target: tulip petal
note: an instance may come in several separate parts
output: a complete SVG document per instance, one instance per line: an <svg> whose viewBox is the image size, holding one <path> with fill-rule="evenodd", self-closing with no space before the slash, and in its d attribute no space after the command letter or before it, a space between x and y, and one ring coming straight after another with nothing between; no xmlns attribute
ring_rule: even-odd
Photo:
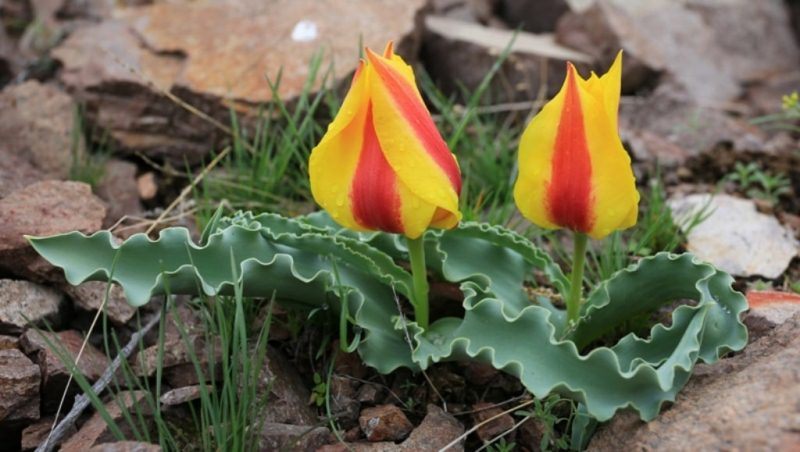
<svg viewBox="0 0 800 452"><path fill-rule="evenodd" d="M458 207L458 194L461 188L460 173L454 156L449 150L437 129L414 84L409 82L409 77L396 69L394 65L403 60L388 60L368 51L369 66L375 71L368 71L376 79L369 82L370 94L373 104L375 121L381 125L377 132L384 154L400 180L423 201L448 211L455 217L460 218Z"/></svg>
<svg viewBox="0 0 800 452"><path fill-rule="evenodd" d="M606 236L615 230L627 228L635 224L638 213L639 194L636 188L630 157L622 145L617 129L617 112L619 101L621 66L621 55L620 53L609 71L597 80L597 85L578 84L585 123L585 135L592 163L592 192L595 220L588 234L594 238L598 239ZM586 88L603 89L592 93L588 92Z"/></svg>
<svg viewBox="0 0 800 452"><path fill-rule="evenodd" d="M552 176L547 188L547 206L552 222L577 231L587 232L591 229L594 222L592 191L592 180L593 164L587 142L584 111L582 107L582 97L577 78L576 69L569 63L565 83L563 104L555 139L552 160Z"/></svg>
<svg viewBox="0 0 800 452"><path fill-rule="evenodd" d="M343 102L342 107L320 142L312 151L309 161L309 174L312 194L317 203L330 213L333 219L344 227L356 230L364 230L353 217L351 199L348 195L360 156L366 119L366 110L361 106L368 102L367 81L363 63L354 75L353 83Z"/></svg>
<svg viewBox="0 0 800 452"><path fill-rule="evenodd" d="M385 158L376 134L373 119L371 103L367 108L361 152L350 190L350 195L354 218L363 228L401 234L404 230L400 206L401 202L396 175Z"/></svg>

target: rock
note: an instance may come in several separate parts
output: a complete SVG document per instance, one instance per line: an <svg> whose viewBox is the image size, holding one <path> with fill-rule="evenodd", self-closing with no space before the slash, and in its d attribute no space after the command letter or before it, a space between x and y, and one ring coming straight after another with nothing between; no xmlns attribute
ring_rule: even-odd
<svg viewBox="0 0 800 452"><path fill-rule="evenodd" d="M107 203L107 214L103 224L105 228L110 227L126 216L141 216L143 209L138 194L138 188L136 176L137 168L135 164L123 160L111 159L104 166L102 178L96 188L97 195Z"/></svg>
<svg viewBox="0 0 800 452"><path fill-rule="evenodd" d="M530 101L538 97L543 87L547 95L554 95L560 87L566 72L566 60L571 60L577 64L590 62L591 58L581 53L558 45L550 35L536 35L525 32L512 32L435 16L428 16L425 21L426 31L421 57L432 78L445 93L462 95L462 85L471 92L476 90L515 34L513 50L491 83L487 97L494 102L519 100Z"/></svg>
<svg viewBox="0 0 800 452"><path fill-rule="evenodd" d="M406 440L399 444L387 441L365 443L361 442L336 443L322 447L317 452L343 452L347 451L362 452L436 451L442 449L464 433L464 427L458 420L435 405L429 404L427 408L427 414L418 427L413 430ZM447 449L452 452L463 452L464 448L464 439Z"/></svg>
<svg viewBox="0 0 800 452"><path fill-rule="evenodd" d="M18 341L17 337L4 335L0 335L0 350L14 349L18 349Z"/></svg>
<svg viewBox="0 0 800 452"><path fill-rule="evenodd" d="M100 414L95 412L81 427L77 433L69 438L62 446L61 452L83 452L95 445L115 441L115 438ZM109 415L117 424L125 437L134 437L128 423L123 419L122 406L136 418L137 409L145 419L152 415L146 400L148 392L141 391L125 391L116 395L114 399L105 404L105 408Z"/></svg>
<svg viewBox="0 0 800 452"><path fill-rule="evenodd" d="M755 205L752 201L721 194L712 197L708 195L693 195L668 201L677 225L686 225L686 218L690 218L692 214L707 206L708 217L688 233L687 249L700 259L714 264L717 268L737 276L746 276L759 275L768 278L778 278L798 251L798 244L792 232L783 226L773 217L757 212Z"/></svg>
<svg viewBox="0 0 800 452"><path fill-rule="evenodd" d="M784 2L780 0L768 0L757 2L745 0L701 0L632 2L624 0L595 0L590 8L581 12L569 13L559 22L556 33L558 41L603 60L603 66L607 66L617 49L624 49L634 70L644 68L665 73L669 82L681 88L689 98L703 105L712 105L734 100L740 95L740 84L756 81L774 74L796 70L800 67L800 53L792 35Z"/></svg>
<svg viewBox="0 0 800 452"><path fill-rule="evenodd" d="M502 23L494 14L496 0L432 0L431 5L432 13L436 15L442 16L460 21L493 25L502 26Z"/></svg>
<svg viewBox="0 0 800 452"><path fill-rule="evenodd" d="M747 292L747 298L750 309L743 321L747 327L751 342L772 331L775 327L784 323L798 313L800 313L800 295L792 293L769 290L761 291L751 290Z"/></svg>
<svg viewBox="0 0 800 452"><path fill-rule="evenodd" d="M73 149L78 143L73 143L73 134L75 107L71 98L53 85L45 85L35 81L28 81L22 84L9 86L0 93L0 134L3 138L3 150L9 154L24 156L41 174L39 179L53 178L64 179L68 177L73 159L74 152L83 152L80 148Z"/></svg>
<svg viewBox="0 0 800 452"><path fill-rule="evenodd" d="M88 452L161 452L162 450L159 445L133 441L123 441L121 442L116 442L100 444L90 448Z"/></svg>
<svg viewBox="0 0 800 452"><path fill-rule="evenodd" d="M54 416L45 417L26 427L22 430L21 441L21 447L22 451L30 451L35 449L47 439L53 426ZM67 435L71 435L78 431L73 425L67 431Z"/></svg>
<svg viewBox="0 0 800 452"><path fill-rule="evenodd" d="M91 188L86 184L78 182L49 180L35 183L12 193L0 200L0 267L4 267L15 274L38 280L55 279L63 279L60 272L36 255L25 239L23 235L44 236L73 231L92 233L99 229L105 216L105 208L102 202L91 193Z"/></svg>
<svg viewBox="0 0 800 452"><path fill-rule="evenodd" d="M367 439L372 442L385 441L396 441L404 439L412 431L413 426L402 411L395 405L388 404L369 408L362 410L359 420L359 424Z"/></svg>
<svg viewBox="0 0 800 452"><path fill-rule="evenodd" d="M427 414L418 427L416 427L405 441L401 445L401 450L412 451L440 450L445 446L460 436L464 433L464 427L458 420L435 405L429 404L427 407ZM464 450L463 444L463 440L446 450L452 452L459 452Z"/></svg>
<svg viewBox="0 0 800 452"><path fill-rule="evenodd" d="M510 414L500 414L505 410L491 403L480 402L472 406L473 420L476 425L486 421L487 423L478 428L476 432L478 437L485 443L506 432L513 429L515 422L513 418ZM516 435L516 429L505 436L507 441L512 442ZM490 421L488 420L500 415L500 416Z"/></svg>
<svg viewBox="0 0 800 452"><path fill-rule="evenodd" d="M700 364L687 385L678 395L675 404L650 423L644 423L632 412L621 413L600 429L589 445L589 451L645 450L729 450L733 447L737 450L797 450L800 446L800 418L797 414L797 408L800 404L800 314L750 345L740 354L710 366Z"/></svg>
<svg viewBox="0 0 800 452"><path fill-rule="evenodd" d="M570 6L567 0L539 0L534 2L527 0L501 0L499 6L499 14L511 27L516 28L520 27L524 30L537 33L548 32L554 32L558 19L570 10Z"/></svg>
<svg viewBox="0 0 800 452"><path fill-rule="evenodd" d="M199 383L199 378L190 351L182 338L166 338L164 344L160 364L163 370L163 376L172 387L182 387L194 385ZM205 380L210 382L212 370L218 373L222 357L219 344L207 344L205 334L190 334L187 339L195 356L199 360ZM133 370L139 377L151 377L155 375L159 364L159 345L153 345L137 354L133 362ZM214 370L210 369L211 365L208 360L208 354L214 352ZM210 346L214 347L213 351L206 349Z"/></svg>
<svg viewBox="0 0 800 452"><path fill-rule="evenodd" d="M76 306L84 310L94 312L100 309L103 305L103 301L106 297L107 283L99 281L89 281L76 286L65 284L61 286L62 290L71 298ZM136 312L136 308L128 304L127 300L121 287L113 283L111 287L108 291L108 299L104 307L106 314L111 321L118 325L123 325L132 319Z"/></svg>
<svg viewBox="0 0 800 452"><path fill-rule="evenodd" d="M30 282L6 279L0 279L0 333L9 334L20 334L29 323L35 326L42 326L46 323L52 327L58 327L62 319L61 313L65 305L63 296L53 289Z"/></svg>
<svg viewBox="0 0 800 452"><path fill-rule="evenodd" d="M721 145L725 146L735 152L753 152L768 153L771 149L766 134L759 128L742 119L734 118L717 109L700 106L690 101L682 100L664 90L657 90L652 95L645 97L625 98L620 109L620 133L623 140L630 145L630 149L636 160L653 163L666 167L681 166L689 160L709 152Z"/></svg>
<svg viewBox="0 0 800 452"><path fill-rule="evenodd" d="M381 387L377 385L369 383L365 383L359 387L356 397L356 400L360 403L369 405L373 405L377 404L383 394Z"/></svg>
<svg viewBox="0 0 800 452"><path fill-rule="evenodd" d="M5 421L22 419L35 420L39 417L40 368L18 350L14 349L0 350L0 425Z"/></svg>
<svg viewBox="0 0 800 452"><path fill-rule="evenodd" d="M42 372L42 379L43 411L49 412L57 407L62 394L69 378L70 372L59 357L57 353L48 346L48 340L51 345L62 347L65 353L75 362L84 341L82 334L74 330L69 330L56 333L42 330L29 329L20 337L20 348L38 364ZM100 351L88 342L77 364L78 368L90 383L96 381L110 364L110 360ZM75 383L70 386L70 393L77 393L81 390ZM66 400L71 401L69 396Z"/></svg>
<svg viewBox="0 0 800 452"><path fill-rule="evenodd" d="M162 406L171 407L183 404L195 400L200 399L201 395L201 385L194 385L190 386L173 389L163 394L160 399Z"/></svg>
<svg viewBox="0 0 800 452"><path fill-rule="evenodd" d="M138 194L141 200L148 201L152 200L158 194L158 186L156 180L155 172L149 171L139 176L136 181Z"/></svg>
<svg viewBox="0 0 800 452"><path fill-rule="evenodd" d="M44 177L40 170L33 165L23 154L19 154L9 151L5 143L0 143L0 199L15 191L40 180Z"/></svg>
<svg viewBox="0 0 800 452"><path fill-rule="evenodd" d="M166 157L183 166L185 158L196 164L212 149L215 139L222 136L217 128L172 102L150 86L169 91L227 125L231 106L242 113L257 112L254 106L270 101L273 95L265 76L273 80L282 69L279 93L284 101L292 102L302 90L309 72L308 64L322 44L326 50L321 67L325 68L335 60L334 83L345 81L358 64L358 47L361 43L380 50L390 40L395 40L404 55L411 57L416 46L416 16L425 4L425 0L375 2L370 0L283 0L265 3L258 0L222 0L215 2L158 2L137 8L117 8L116 19L77 29L52 53L62 63L61 80L85 103L90 120L109 133L115 149L143 152L153 157Z"/></svg>
<svg viewBox="0 0 800 452"><path fill-rule="evenodd" d="M314 452L324 445L336 439L327 428L323 427L304 426L267 422L262 428L261 441L259 445L261 450L287 450L307 452Z"/></svg>

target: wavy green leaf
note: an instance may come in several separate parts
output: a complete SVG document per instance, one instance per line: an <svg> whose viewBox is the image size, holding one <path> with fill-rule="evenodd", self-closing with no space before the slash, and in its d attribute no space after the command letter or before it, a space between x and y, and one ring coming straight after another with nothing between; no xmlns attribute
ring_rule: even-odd
<svg viewBox="0 0 800 452"><path fill-rule="evenodd" d="M730 276L687 255L658 254L620 272L598 286L589 297L577 327L566 331L563 312L545 295L531 295L535 280L544 280L561 295L569 290L569 281L550 257L523 237L500 227L468 222L453 230L429 232L425 237L429 268L442 279L458 285L464 295L464 317L437 319L426 332L399 315L398 304L409 292L412 277L395 261L407 258L404 242L395 235L344 231L321 213L295 220L269 214L255 216L246 213L219 219L204 233L204 245L195 245L184 228L165 229L156 241L137 234L118 246L106 231L88 237L78 233L30 240L37 251L53 264L65 269L66 278L75 285L89 279L118 281L134 305L144 304L168 282L172 293L230 294L235 284L242 284L246 296L276 297L295 306L340 308L342 293L356 326L366 332L358 350L366 363L385 373L402 366L417 369L445 360L472 359L481 361L517 376L534 395L542 397L554 391L581 401L588 413L601 421L610 418L619 408L632 407L645 419L652 419L665 401L673 400L698 361L713 362L727 351L741 349L746 343L746 331L738 316L747 308L744 296L732 290ZM645 338L629 334L616 342L612 334L634 317L651 313L666 305L692 299L672 312L670 326L654 325ZM589 348L601 340L615 343ZM231 258L240 270L233 273Z"/></svg>

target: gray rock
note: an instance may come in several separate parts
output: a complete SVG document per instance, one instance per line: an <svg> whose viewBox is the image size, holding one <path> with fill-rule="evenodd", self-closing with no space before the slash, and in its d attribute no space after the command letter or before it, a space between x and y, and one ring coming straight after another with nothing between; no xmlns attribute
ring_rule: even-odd
<svg viewBox="0 0 800 452"><path fill-rule="evenodd" d="M687 218L707 205L710 213L706 219L689 232L687 249L700 259L711 263L722 270L737 276L749 276L758 275L774 279L781 275L798 251L798 244L792 232L780 224L776 218L758 212L752 201L721 194L716 196L704 195L695 195L669 200L669 205L678 224L685 228Z"/></svg>
<svg viewBox="0 0 800 452"><path fill-rule="evenodd" d="M700 365L686 387L679 393L675 404L650 423L643 423L633 412L620 413L596 434L589 446L590 451L647 450L691 450L704 451L727 450L797 450L800 446L800 417L797 410L800 405L800 315L796 315L771 333L751 344L740 354L711 366Z"/></svg>
<svg viewBox="0 0 800 452"><path fill-rule="evenodd" d="M40 368L17 349L8 349L0 351L0 425L4 421L25 419L34 420L39 418L39 404Z"/></svg>
<svg viewBox="0 0 800 452"><path fill-rule="evenodd" d="M75 112L72 99L53 85L43 85L36 81L29 81L21 84L9 86L0 93L0 134L3 138L3 151L15 155L24 156L41 174L40 179L50 178L63 179L68 177L73 157L72 148L80 143L73 143L72 131ZM81 148L76 148L74 152L81 152Z"/></svg>
<svg viewBox="0 0 800 452"><path fill-rule="evenodd" d="M755 2L747 0L657 0L645 2L633 2L625 0L596 0L588 10L569 14L558 23L557 38L562 43L609 61L617 49L624 49L634 66L666 73L669 82L681 88L689 98L703 105L712 105L734 100L739 96L742 84L759 80L774 74L796 70L800 67L800 52L792 35L785 3L780 0L767 0Z"/></svg>
<svg viewBox="0 0 800 452"><path fill-rule="evenodd" d="M630 144L630 150L636 160L657 164L663 167L673 167L683 165L690 159L705 154L723 145L735 152L752 152L767 153L771 151L769 140L764 131L744 120L732 117L717 109L697 105L692 101L683 100L664 89L658 89L648 97L626 97L620 107L620 134L623 140Z"/></svg>
<svg viewBox="0 0 800 452"><path fill-rule="evenodd" d="M58 292L50 288L30 282L18 280L0 279L0 333L7 334L20 334L29 324L42 327L45 322L55 328L60 325L62 318L61 312L65 304L64 297Z"/></svg>
<svg viewBox="0 0 800 452"><path fill-rule="evenodd" d="M99 310L103 305L103 301L106 297L107 283L99 281L89 281L76 286L65 284L61 286L62 290L71 298L76 306L87 311L93 312ZM106 313L111 321L119 325L125 324L132 319L136 312L136 309L128 303L123 291L121 287L113 283L111 287L108 291L108 298L104 308Z"/></svg>

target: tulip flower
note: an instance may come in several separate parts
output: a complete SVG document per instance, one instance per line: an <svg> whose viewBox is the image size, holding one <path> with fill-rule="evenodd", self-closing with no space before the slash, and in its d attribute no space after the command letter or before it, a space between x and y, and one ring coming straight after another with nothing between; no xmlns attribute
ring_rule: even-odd
<svg viewBox="0 0 800 452"><path fill-rule="evenodd" d="M514 190L516 204L524 216L534 223L546 229L567 228L575 233L572 292L567 300L568 318L575 321L579 310L584 258L587 236L600 240L614 231L633 226L637 221L639 194L636 188L630 158L623 146L618 134L617 121L620 96L622 53L620 51L608 72L600 78L593 73L588 79L581 78L572 64L568 62L566 79L559 93L543 107L527 127L521 138L519 149L519 174Z"/></svg>
<svg viewBox="0 0 800 452"><path fill-rule="evenodd" d="M412 69L394 51L390 42L381 56L366 48L366 61L362 60L354 75L350 89L339 112L318 145L313 149L309 164L311 191L316 202L326 210L336 222L347 228L359 231L380 231L402 234L408 239L410 257L415 284L413 304L418 307L416 320L423 327L427 326L427 282L425 278L424 249L421 237L427 228L453 228L462 218L457 205L462 183L458 164L437 129L416 86Z"/></svg>

